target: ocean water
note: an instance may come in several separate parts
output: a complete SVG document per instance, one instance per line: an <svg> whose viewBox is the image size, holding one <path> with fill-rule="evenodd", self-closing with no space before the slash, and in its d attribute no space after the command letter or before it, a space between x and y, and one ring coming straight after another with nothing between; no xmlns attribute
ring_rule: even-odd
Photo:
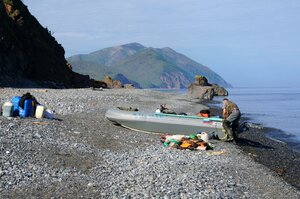
<svg viewBox="0 0 300 199"><path fill-rule="evenodd" d="M300 153L300 88L275 88L277 87L267 88L244 87L242 88L235 88L227 89L229 93L228 98L236 103L239 107L243 117L247 117L250 122L260 124L265 127L270 127L271 131L267 135L269 138L281 141L287 143ZM162 89L158 89L158 91L165 92L172 92L180 94L186 93L187 89L174 90ZM213 103L214 106L222 107L223 96L221 97L213 97L217 104Z"/></svg>
<svg viewBox="0 0 300 199"><path fill-rule="evenodd" d="M269 137L289 143L297 150L300 150L300 88L233 88L228 90L229 94L228 98L233 101L237 103L243 115L250 118L251 122L257 123L261 124L266 127L270 127L282 130L280 131L275 130L275 129L268 134ZM216 100L221 102L223 98L217 96Z"/></svg>

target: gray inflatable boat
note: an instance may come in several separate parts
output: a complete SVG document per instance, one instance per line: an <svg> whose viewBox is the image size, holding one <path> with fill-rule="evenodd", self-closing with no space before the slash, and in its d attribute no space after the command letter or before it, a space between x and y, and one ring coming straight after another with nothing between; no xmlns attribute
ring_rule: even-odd
<svg viewBox="0 0 300 199"><path fill-rule="evenodd" d="M139 131L159 133L174 134L189 134L201 132L206 132L211 135L219 136L217 137L222 138L225 136L224 131L222 124L222 119L218 118L205 118L197 116L176 115L172 114L156 113L148 113L139 111L129 110L122 110L119 108L108 109L105 115L107 119L120 125L127 128Z"/></svg>

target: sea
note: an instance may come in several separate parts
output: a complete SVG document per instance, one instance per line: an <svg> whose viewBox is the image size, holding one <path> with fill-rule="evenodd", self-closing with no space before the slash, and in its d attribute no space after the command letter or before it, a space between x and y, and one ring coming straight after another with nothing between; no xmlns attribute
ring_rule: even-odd
<svg viewBox="0 0 300 199"><path fill-rule="evenodd" d="M264 87L266 88L258 87L244 87L242 88L233 88L227 89L229 93L228 98L236 103L239 107L242 113L242 116L249 118L250 122L256 123L261 125L265 127L270 127L270 132L266 135L272 139L284 142L291 145L295 150L300 151L300 88L294 88ZM217 97L213 99L221 103L221 102L224 97Z"/></svg>
<svg viewBox="0 0 300 199"><path fill-rule="evenodd" d="M300 88L284 87L236 87L227 89L229 93L228 99L235 102L238 105L243 117L247 118L249 122L266 127L270 129L266 135L271 139L289 144L294 149L300 152ZM214 97L214 105L221 107L222 99L225 97ZM180 90L179 93L184 93L188 90ZM175 92L173 89L169 92ZM164 90L163 92L168 92Z"/></svg>

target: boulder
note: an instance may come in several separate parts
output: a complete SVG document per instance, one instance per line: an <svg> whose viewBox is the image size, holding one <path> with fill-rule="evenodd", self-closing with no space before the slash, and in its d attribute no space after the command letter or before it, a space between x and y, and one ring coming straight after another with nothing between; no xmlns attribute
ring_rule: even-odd
<svg viewBox="0 0 300 199"><path fill-rule="evenodd" d="M188 87L188 95L193 98L208 100L212 100L214 95L214 90L212 86L201 86L197 84L193 83Z"/></svg>
<svg viewBox="0 0 300 199"><path fill-rule="evenodd" d="M107 84L103 81L99 81L97 80L91 79L91 85L89 85L93 88L107 88Z"/></svg>
<svg viewBox="0 0 300 199"><path fill-rule="evenodd" d="M135 89L134 85L132 84L124 84L124 88L127 89Z"/></svg>
<svg viewBox="0 0 300 199"><path fill-rule="evenodd" d="M121 89L122 87L122 83L118 80L113 80L113 88L117 89Z"/></svg>
<svg viewBox="0 0 300 199"><path fill-rule="evenodd" d="M129 79L122 74L120 73L118 73L114 78L115 80L119 80L125 87L125 84L128 84L128 86L131 85L135 88L143 88L139 85L140 84L134 81Z"/></svg>
<svg viewBox="0 0 300 199"><path fill-rule="evenodd" d="M217 96L228 96L228 92L225 88L218 86L220 85L214 84L212 86L214 91L214 95Z"/></svg>
<svg viewBox="0 0 300 199"><path fill-rule="evenodd" d="M203 86L211 86L208 82L207 78L204 76L197 75L196 77L195 75L195 80L194 84L196 85Z"/></svg>
<svg viewBox="0 0 300 199"><path fill-rule="evenodd" d="M213 96L228 96L228 92L225 88L221 87L216 84L209 84L207 78L203 76L198 75L196 76L195 77L195 82L191 84L188 88L188 93L190 97L200 99L208 100L212 100L213 98Z"/></svg>
<svg viewBox="0 0 300 199"><path fill-rule="evenodd" d="M103 81L106 85L107 87L105 88L116 89L120 89L124 87L121 82L120 80L113 79L109 76L105 76L105 77ZM126 84L126 88L127 88L131 87L129 85L134 88L135 87L131 84Z"/></svg>
<svg viewBox="0 0 300 199"><path fill-rule="evenodd" d="M105 76L104 80L103 80L106 84L108 89L109 88L113 88L113 79L109 76Z"/></svg>

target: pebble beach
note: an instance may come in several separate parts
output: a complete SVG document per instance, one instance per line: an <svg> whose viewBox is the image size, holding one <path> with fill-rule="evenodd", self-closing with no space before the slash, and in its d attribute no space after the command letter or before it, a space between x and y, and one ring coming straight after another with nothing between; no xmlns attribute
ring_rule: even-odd
<svg viewBox="0 0 300 199"><path fill-rule="evenodd" d="M159 134L138 132L115 125L105 118L105 112L110 108L121 106L126 107L133 107L143 111L154 111L163 103L167 104L169 108L177 112L184 112L192 116L206 106L191 100L185 94L164 93L150 90L126 89L97 90L87 89L16 89L6 88L0 90L0 104L29 91L42 104L55 112L55 119L17 118L7 118L0 115L0 198L167 198L284 198L295 199L300 198L299 185L299 180L290 177L290 181L286 179L279 172L275 172L266 155L276 152L276 148L249 147L249 140L254 139L267 145L269 141L263 136L261 131L253 129L241 136L242 141L236 144L215 140L211 140L215 150L203 151L194 151L165 148L159 138ZM289 164L297 165L300 161L299 154L295 152ZM280 145L280 152L288 153L289 149L286 145ZM293 171L286 171L293 166L284 169L286 173ZM299 175L296 165L294 171ZM270 147L276 145L271 141Z"/></svg>

